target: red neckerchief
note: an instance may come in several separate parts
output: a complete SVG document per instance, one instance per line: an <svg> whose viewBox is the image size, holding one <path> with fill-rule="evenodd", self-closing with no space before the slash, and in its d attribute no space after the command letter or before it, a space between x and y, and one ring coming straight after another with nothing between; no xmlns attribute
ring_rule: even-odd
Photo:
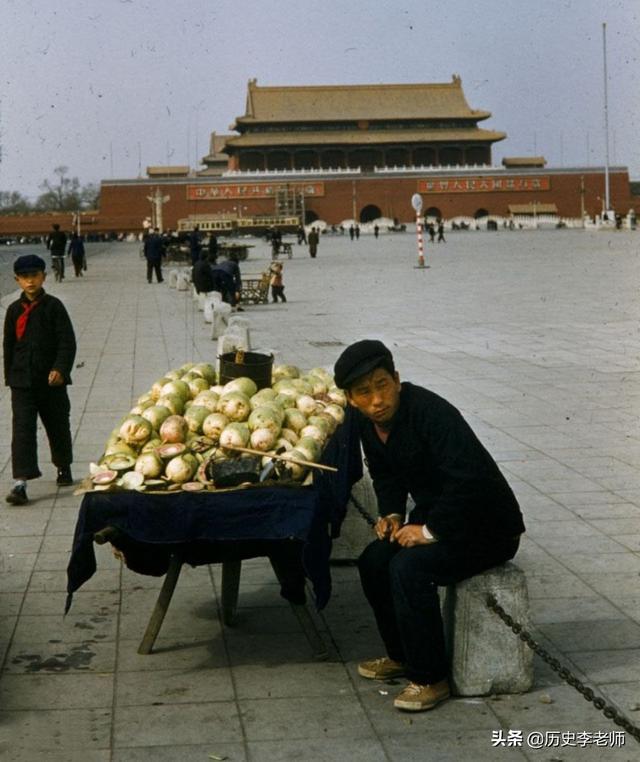
<svg viewBox="0 0 640 762"><path fill-rule="evenodd" d="M25 333L30 314L40 303L40 298L30 302L20 302L24 310L18 318L16 322L16 337L19 342L22 339Z"/></svg>

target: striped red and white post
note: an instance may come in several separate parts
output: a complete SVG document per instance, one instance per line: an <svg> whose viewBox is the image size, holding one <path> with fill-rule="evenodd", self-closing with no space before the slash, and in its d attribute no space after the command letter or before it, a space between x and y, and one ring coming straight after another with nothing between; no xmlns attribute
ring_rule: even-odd
<svg viewBox="0 0 640 762"><path fill-rule="evenodd" d="M416 219L417 240L418 246L418 267L424 267L425 265L423 243L423 221L421 216L418 212Z"/></svg>
<svg viewBox="0 0 640 762"><path fill-rule="evenodd" d="M422 196L418 193L414 193L411 199L411 203L416 213L416 226L418 250L418 263L417 267L421 269L425 267L423 236L423 220L421 215L422 209Z"/></svg>

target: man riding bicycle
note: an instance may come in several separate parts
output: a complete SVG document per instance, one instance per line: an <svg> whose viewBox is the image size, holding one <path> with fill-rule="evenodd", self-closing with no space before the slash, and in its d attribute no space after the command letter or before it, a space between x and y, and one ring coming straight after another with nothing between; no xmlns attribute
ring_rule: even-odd
<svg viewBox="0 0 640 762"><path fill-rule="evenodd" d="M52 226L53 230L49 235L46 242L47 248L50 252L52 261L52 269L54 270L57 282L64 279L64 259L67 241L67 236L60 228L59 224L55 223Z"/></svg>

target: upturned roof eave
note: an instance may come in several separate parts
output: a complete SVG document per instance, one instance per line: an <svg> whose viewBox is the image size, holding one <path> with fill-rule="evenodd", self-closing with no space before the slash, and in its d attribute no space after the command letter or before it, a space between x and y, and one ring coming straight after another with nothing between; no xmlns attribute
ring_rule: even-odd
<svg viewBox="0 0 640 762"><path fill-rule="evenodd" d="M458 130L444 130L439 133L435 130L428 134L417 132L412 133L385 131L376 132L370 131L359 131L335 133L328 132L316 133L247 133L228 139L225 145L225 153L230 149L257 147L258 148L285 148L289 146L317 148L321 146L342 145L347 147L362 146L366 147L402 143L423 144L453 142L500 142L508 136L504 132L476 129L468 130L460 129Z"/></svg>
<svg viewBox="0 0 640 762"><path fill-rule="evenodd" d="M307 118L285 119L281 117L265 118L267 117L258 118L252 115L246 115L237 117L232 125L230 125L230 129L239 131L239 127L245 126L304 124L326 124L338 122L351 122L355 124L360 121L366 121L370 123L385 121L404 123L415 121L424 122L440 122L450 120L458 121L463 120L473 123L486 120L493 115L488 111L474 111L457 115L445 114L438 116L431 115L427 116L407 116L371 117L364 114L360 117L351 116L343 117L338 114L325 117L315 115L311 115Z"/></svg>

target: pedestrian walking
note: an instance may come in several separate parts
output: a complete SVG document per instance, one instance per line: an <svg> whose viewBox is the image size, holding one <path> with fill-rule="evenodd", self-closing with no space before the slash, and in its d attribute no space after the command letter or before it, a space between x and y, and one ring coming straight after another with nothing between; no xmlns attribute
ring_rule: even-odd
<svg viewBox="0 0 640 762"><path fill-rule="evenodd" d="M349 228L349 232L350 240L353 241L355 237L355 229L352 223Z"/></svg>
<svg viewBox="0 0 640 762"><path fill-rule="evenodd" d="M217 260L218 254L218 241L216 235L212 232L209 237L208 246L208 250L209 260L210 264L215 264Z"/></svg>
<svg viewBox="0 0 640 762"><path fill-rule="evenodd" d="M9 305L5 316L3 345L5 384L11 388L12 428L11 452L14 486L5 498L12 505L25 505L28 501L26 482L42 475L38 465L37 450L37 421L39 417L45 429L50 448L52 461L57 468L57 485L63 486L71 485L72 443L69 418L70 404L66 386L71 383L71 374L76 352L75 334L67 311L60 300L44 292L43 285L46 277L44 260L36 255L23 255L14 262L15 279L22 292L19 299Z"/></svg>
<svg viewBox="0 0 640 762"><path fill-rule="evenodd" d="M151 285L153 273L155 272L157 283L163 282L162 269L162 259L165 255L165 249L163 240L160 235L159 228L155 227L152 233L146 239L144 243L144 255L147 261L147 281Z"/></svg>
<svg viewBox="0 0 640 762"><path fill-rule="evenodd" d="M282 234L281 230L273 228L271 235L272 259L277 259L279 255L282 244Z"/></svg>
<svg viewBox="0 0 640 762"><path fill-rule="evenodd" d="M196 264L200 259L201 245L201 237L199 227L200 226L196 225L189 235L189 246L192 266Z"/></svg>
<svg viewBox="0 0 640 762"><path fill-rule="evenodd" d="M47 238L46 244L51 256L52 264L52 268L56 273L56 279L61 281L65 276L64 260L67 242L67 237L65 233L60 230L60 225L55 222L52 226L52 231Z"/></svg>
<svg viewBox="0 0 640 762"><path fill-rule="evenodd" d="M71 256L71 260L74 268L75 277L83 277L83 270L87 270L86 263L86 256L83 238L75 230L72 234L67 253Z"/></svg>
<svg viewBox="0 0 640 762"><path fill-rule="evenodd" d="M375 239L378 239L379 235L379 227L376 223L374 226L374 235Z"/></svg>
<svg viewBox="0 0 640 762"><path fill-rule="evenodd" d="M313 227L310 232L308 236L308 242L310 257L312 258L316 258L319 241L319 235L315 227Z"/></svg>
<svg viewBox="0 0 640 762"><path fill-rule="evenodd" d="M358 240L360 236L360 228L358 224L356 224L355 229L354 231L356 240Z"/></svg>
<svg viewBox="0 0 640 762"><path fill-rule="evenodd" d="M280 262L272 262L269 270L271 275L270 282L273 303L277 303L279 297L283 303L287 301L287 300L284 294L283 271L283 264Z"/></svg>
<svg viewBox="0 0 640 762"><path fill-rule="evenodd" d="M438 232L437 242L446 242L444 235L444 224L442 220L440 220L438 224L437 232Z"/></svg>

